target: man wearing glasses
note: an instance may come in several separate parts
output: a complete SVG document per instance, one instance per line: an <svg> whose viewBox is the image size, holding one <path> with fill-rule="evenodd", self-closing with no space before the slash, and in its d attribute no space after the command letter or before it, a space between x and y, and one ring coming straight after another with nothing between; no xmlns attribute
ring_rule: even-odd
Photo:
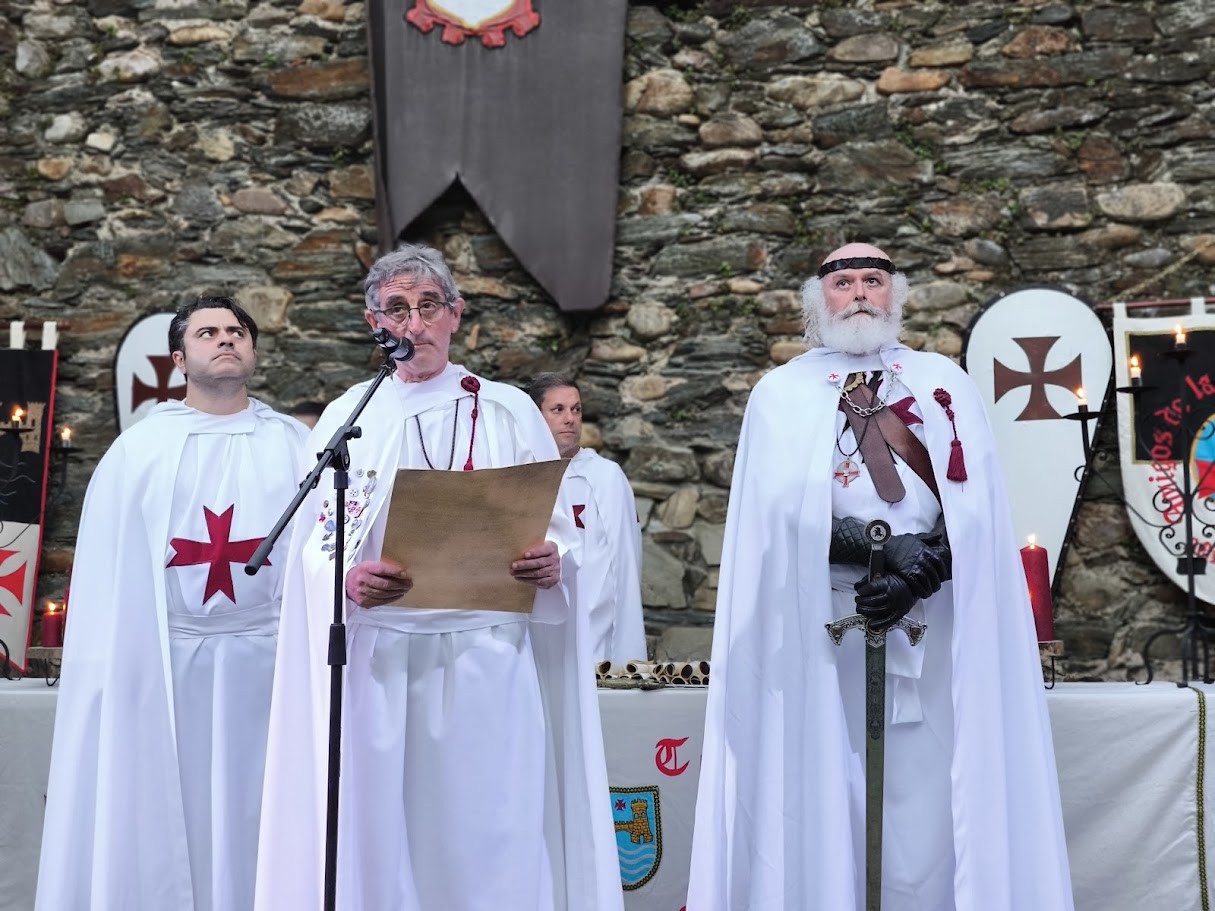
<svg viewBox="0 0 1215 911"><path fill-rule="evenodd" d="M416 351L377 392L358 421L363 436L350 442L350 486L345 518L333 516L332 497L319 490L307 502L291 547L272 714L258 880L257 909L321 907L329 672L323 653L330 623L335 521L344 520L348 646L343 722L337 892L339 906L367 911L471 911L490 907L523 911L622 911L622 894L607 796L607 780L586 625L573 615L562 556L573 533L568 505L559 504L545 540L522 553L510 567L513 577L537 588L533 614L508 613L472 603L464 610L406 608L392 604L412 588L410 568L380 558L387 508L397 469L474 470L559 458L557 448L541 415L521 390L475 376L450 360L450 344L466 306L440 253L427 247L409 244L376 261L365 280L367 323L412 341ZM309 450L322 448L367 389L361 383L328 407L310 438Z"/></svg>

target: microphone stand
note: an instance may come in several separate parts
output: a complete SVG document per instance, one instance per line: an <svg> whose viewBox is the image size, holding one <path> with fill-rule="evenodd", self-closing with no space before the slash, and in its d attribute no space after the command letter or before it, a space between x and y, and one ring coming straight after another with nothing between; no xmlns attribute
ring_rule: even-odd
<svg viewBox="0 0 1215 911"><path fill-rule="evenodd" d="M395 372L398 361L407 361L414 356L414 345L407 339L394 337L385 327L373 332L373 338L387 355L374 380L345 422L336 430L323 451L317 454L317 464L301 483L295 496L244 567L247 575L253 575L266 563L273 547L309 493L317 486L324 471L332 466L336 506L333 599L333 618L329 632L327 663L330 667L330 698L328 752L328 781L324 884L324 910L334 911L336 898L336 872L341 744L343 669L346 664L346 631L344 621L345 592L344 587L345 500L350 462L348 440L361 438L361 429L355 423L382 382Z"/></svg>

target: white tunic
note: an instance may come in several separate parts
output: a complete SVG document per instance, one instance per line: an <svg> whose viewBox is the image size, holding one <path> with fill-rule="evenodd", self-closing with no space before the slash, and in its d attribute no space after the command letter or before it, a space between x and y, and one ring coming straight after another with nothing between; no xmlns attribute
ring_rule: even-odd
<svg viewBox="0 0 1215 911"><path fill-rule="evenodd" d="M244 413L212 416L175 402L159 405L144 420L121 435L99 464L86 495L77 544L43 840L43 868L36 897L39 911L149 908L242 911L252 906L261 788L285 541L259 573L250 578L242 567L294 493L303 425L254 401Z"/></svg>
<svg viewBox="0 0 1215 911"><path fill-rule="evenodd" d="M641 533L633 491L620 466L585 447L573 457L564 479L567 497L572 503L578 570L575 585L578 611L590 617L591 655L596 660L608 659L618 664L647 657L640 589L641 557Z"/></svg>
<svg viewBox="0 0 1215 911"><path fill-rule="evenodd" d="M839 386L844 376L866 364L820 348L768 373L754 388L745 415L731 490L717 611L688 904L697 911L783 911L810 907L843 911L863 908L863 745L857 727L863 717L862 655L858 642L833 645L823 626L856 610L852 596L833 591L828 556L836 451ZM970 379L948 359L891 345L878 358L881 370L894 371L916 400L953 550L953 580L912 612L929 626L921 646L910 650L891 637L887 657L887 776L883 908L941 911L1071 911L1072 902L1051 738L1027 591L985 411ZM954 430L933 393L940 387L951 394L969 478L959 483L945 477Z"/></svg>
<svg viewBox="0 0 1215 911"><path fill-rule="evenodd" d="M348 652L344 705L338 849L337 906L345 911L621 911L622 899L585 618L570 610L564 587L538 592L531 616L487 610L424 610L394 607L364 609L346 602ZM304 506L314 517L311 528L300 525L292 544L272 711L256 907L262 911L320 908L324 859L329 675L324 647L332 614L333 564L324 546L332 540L326 481ZM471 417L474 397L459 385L469 373L451 364L441 376L422 383L386 382L358 421L364 435L353 442L346 566L378 557L396 468L461 469L472 449L473 466L485 469L557 457L556 448L540 414L521 391L481 379L475 437ZM330 406L314 431L309 449L321 449L367 388L364 383ZM547 536L567 551L571 527L559 508ZM574 569L566 556L562 575Z"/></svg>

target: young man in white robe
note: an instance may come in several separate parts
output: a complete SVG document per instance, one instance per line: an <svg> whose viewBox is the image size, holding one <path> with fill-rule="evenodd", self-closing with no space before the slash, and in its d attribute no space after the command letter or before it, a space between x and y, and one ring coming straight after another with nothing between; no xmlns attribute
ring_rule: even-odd
<svg viewBox="0 0 1215 911"><path fill-rule="evenodd" d="M571 459L563 483L572 502L572 517L576 530L578 573L573 581L579 610L590 619L592 654L596 661L606 659L618 664L647 658L640 588L641 560L641 531L634 495L629 481L618 464L581 445L583 415L580 391L569 378L550 372L535 377L527 391L545 418L562 458Z"/></svg>
<svg viewBox="0 0 1215 911"><path fill-rule="evenodd" d="M392 605L412 588L411 568L380 558L389 503L398 469L473 470L557 459L558 453L545 423L523 391L480 378L448 360L451 340L466 307L439 252L409 244L374 263L365 281L368 324L411 340L416 351L380 386L357 422L363 434L349 443L351 461L343 571L347 638L337 845L336 906L353 911L622 911L622 894L586 619L573 609L565 584L572 523L559 499L546 539L525 550L509 567L513 577L536 587L533 613L509 613L478 603L463 609L421 609ZM307 502L291 546L272 715L256 904L259 911L321 908L325 849L330 675L325 649L333 612L335 516L325 482ZM323 447L367 390L362 383L328 406L310 439L309 451Z"/></svg>
<svg viewBox="0 0 1215 911"><path fill-rule="evenodd" d="M202 298L179 310L169 327L170 354L187 381L184 401L161 403L114 442L90 480L82 512L71 583L73 595L62 664L36 906L39 911L115 911L142 908L182 911L245 911L252 906L264 761L285 545L252 577L242 568L294 494L303 425L248 397L247 385L256 365L257 326L245 311L230 298Z"/></svg>
<svg viewBox="0 0 1215 911"><path fill-rule="evenodd" d="M918 647L898 630L887 638L882 903L883 911L1071 911L1072 899L1050 731L1031 611L995 450L982 402L967 375L943 356L913 351L897 343L908 282L883 251L854 243L833 252L803 289L809 351L764 376L748 401L732 482L718 601L688 904L694 911L858 911L865 906L865 637L853 632L835 646L824 625L859 612L879 631L907 616L928 626ZM864 526L876 518L890 523L885 577L869 582Z"/></svg>

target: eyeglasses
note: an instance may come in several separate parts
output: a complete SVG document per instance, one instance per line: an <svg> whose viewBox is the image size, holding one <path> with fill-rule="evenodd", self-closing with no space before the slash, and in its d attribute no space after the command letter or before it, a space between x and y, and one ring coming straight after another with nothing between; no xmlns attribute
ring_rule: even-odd
<svg viewBox="0 0 1215 911"><path fill-rule="evenodd" d="M423 300L414 307L398 304L386 309L369 308L371 313L396 325L406 325L410 320L413 312L417 312L423 323L428 325L433 323L443 312L445 308L455 309L453 303L449 301Z"/></svg>

